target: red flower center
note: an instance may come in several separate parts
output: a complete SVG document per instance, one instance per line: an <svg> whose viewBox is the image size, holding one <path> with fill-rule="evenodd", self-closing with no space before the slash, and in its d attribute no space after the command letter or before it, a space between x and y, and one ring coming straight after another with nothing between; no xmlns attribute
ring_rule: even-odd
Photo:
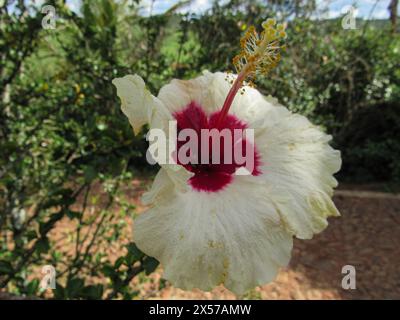
<svg viewBox="0 0 400 320"><path fill-rule="evenodd" d="M177 120L177 129L178 137L181 131L185 129L191 129L196 133L197 147L194 151L196 160L183 161L180 157L183 152L189 157L193 156L187 147L185 149L181 149L192 137L182 141L178 138L177 145L177 163L183 166L189 171L195 174L189 181L190 185L197 191L216 192L221 190L233 181L235 172L241 167L246 168L248 172L255 176L260 174L259 168L260 164L260 158L254 145L250 143L243 133L247 126L244 122L229 113L220 120L220 111L207 115L199 104L192 102L181 111L174 114L175 119ZM211 134L206 139L202 138L202 129L208 129ZM219 163L215 163L213 156L218 153L219 148ZM226 138L225 134L230 135L231 139ZM205 163L204 158L208 158L208 163ZM241 157L236 156L238 152ZM211 132L218 133L218 136ZM240 135L236 134L240 131ZM215 142L219 139L219 143Z"/></svg>

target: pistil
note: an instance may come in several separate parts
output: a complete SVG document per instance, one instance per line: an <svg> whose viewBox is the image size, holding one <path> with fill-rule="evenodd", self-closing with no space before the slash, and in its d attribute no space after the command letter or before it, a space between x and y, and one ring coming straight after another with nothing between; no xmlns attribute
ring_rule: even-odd
<svg viewBox="0 0 400 320"><path fill-rule="evenodd" d="M258 74L266 74L276 67L280 60L280 50L284 47L281 42L286 36L283 25L279 24L275 27L276 21L273 19L269 19L262 24L263 30L259 36L254 26L250 27L241 39L240 44L242 49L240 53L232 60L238 73L237 77L233 83L224 102L218 118L216 127L218 128L222 126L237 93L243 87L244 81L248 81L250 86Z"/></svg>
<svg viewBox="0 0 400 320"><path fill-rule="evenodd" d="M220 128L227 115L235 97L237 93L243 85L243 81L244 81L246 77L246 72L244 68L239 74L228 93L228 94L225 100L222 108L217 121L216 128Z"/></svg>

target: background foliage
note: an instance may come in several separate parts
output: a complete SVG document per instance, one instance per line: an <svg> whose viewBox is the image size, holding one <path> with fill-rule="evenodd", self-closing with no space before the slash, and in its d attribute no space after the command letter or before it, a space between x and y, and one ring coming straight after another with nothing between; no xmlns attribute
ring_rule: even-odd
<svg viewBox="0 0 400 320"><path fill-rule="evenodd" d="M302 113L334 135L334 146L342 151L344 163L339 177L341 181L362 182L375 181L400 182L400 105L399 35L392 31L390 22L357 21L357 30L342 30L340 19L319 21L311 18L315 5L314 1L230 1L223 5L216 4L204 15L178 14L179 8L191 1L182 1L162 15L146 16L139 14L139 1L84 0L79 14L70 11L63 1L47 1L57 9L58 18L56 30L44 30L41 25L43 15L38 8L24 1L0 1L0 219L0 288L17 294L46 295L39 288L40 268L47 263L56 267L58 283L53 297L70 299L135 298L140 293L130 286L132 278L144 283L159 263L143 254L123 235L135 210L123 189L134 177L151 175L155 169L145 162L146 141L143 136L134 137L128 122L121 112L112 79L129 73L140 73L154 93L174 77L189 78L199 75L204 68L213 71L232 69L230 61L237 51L240 36L249 24L259 25L265 18L279 14L288 24L288 48L282 63L273 75L257 83L259 90L276 97L293 111ZM74 227L63 234L54 230L66 221ZM103 248L111 248L116 243L121 245L111 257ZM69 250L65 250L65 243L69 243Z"/></svg>

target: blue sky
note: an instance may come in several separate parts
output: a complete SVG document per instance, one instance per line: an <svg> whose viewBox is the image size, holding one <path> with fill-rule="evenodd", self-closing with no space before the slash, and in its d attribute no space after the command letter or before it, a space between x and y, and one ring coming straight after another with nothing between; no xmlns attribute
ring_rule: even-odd
<svg viewBox="0 0 400 320"><path fill-rule="evenodd" d="M357 17L364 18L368 18L372 11L371 18L386 19L390 16L387 9L391 0L317 0L318 8L321 12L319 17L327 17L331 18L339 16L345 12L345 8L351 5L357 8ZM210 7L212 0L193 0L191 4L181 11L188 12L194 12L196 13L203 12ZM178 0L155 0L152 12L154 14L158 14L164 12L178 2ZM142 0L141 3L142 8L141 12L147 16L149 13L151 0ZM80 0L67 0L67 4L74 10L78 10ZM327 9L323 15L322 13L323 9ZM219 0L223 2L227 0Z"/></svg>
<svg viewBox="0 0 400 320"><path fill-rule="evenodd" d="M347 6L352 5L357 8L358 12L357 17L368 18L372 11L372 18L385 19L389 18L389 13L388 8L390 1L388 0L378 0L380 1L372 0L360 0L356 1L346 0L337 0L335 1L328 1L332 3L329 6L330 16L335 17L341 15L341 10Z"/></svg>
<svg viewBox="0 0 400 320"><path fill-rule="evenodd" d="M357 17L368 18L372 12L371 18L387 19L389 15L387 8L391 0L317 0L318 7L321 11L321 17L327 17L331 18L339 16L345 12L345 8L351 5L357 8ZM192 4L185 8L184 11L197 12L203 12L210 7L212 0L193 0ZM155 0L153 8L153 13L155 14L164 12L169 8L178 2L178 0ZM143 7L142 12L145 14L149 12L151 0L142 0L142 5ZM323 9L327 9L324 15L322 15ZM69 0L73 2L78 0Z"/></svg>

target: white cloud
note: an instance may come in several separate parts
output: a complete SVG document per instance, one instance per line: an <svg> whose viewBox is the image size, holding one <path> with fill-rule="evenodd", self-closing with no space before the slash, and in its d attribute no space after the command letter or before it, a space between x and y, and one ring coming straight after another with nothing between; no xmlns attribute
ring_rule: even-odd
<svg viewBox="0 0 400 320"><path fill-rule="evenodd" d="M195 0L194 3L191 4L191 9L197 11L203 11L210 7L210 1L206 0Z"/></svg>
<svg viewBox="0 0 400 320"><path fill-rule="evenodd" d="M377 19L388 19L389 17L389 11L386 9L379 9L374 12L373 17Z"/></svg>
<svg viewBox="0 0 400 320"><path fill-rule="evenodd" d="M67 0L66 3L66 4L71 11L75 12L79 12L80 6L80 0Z"/></svg>

